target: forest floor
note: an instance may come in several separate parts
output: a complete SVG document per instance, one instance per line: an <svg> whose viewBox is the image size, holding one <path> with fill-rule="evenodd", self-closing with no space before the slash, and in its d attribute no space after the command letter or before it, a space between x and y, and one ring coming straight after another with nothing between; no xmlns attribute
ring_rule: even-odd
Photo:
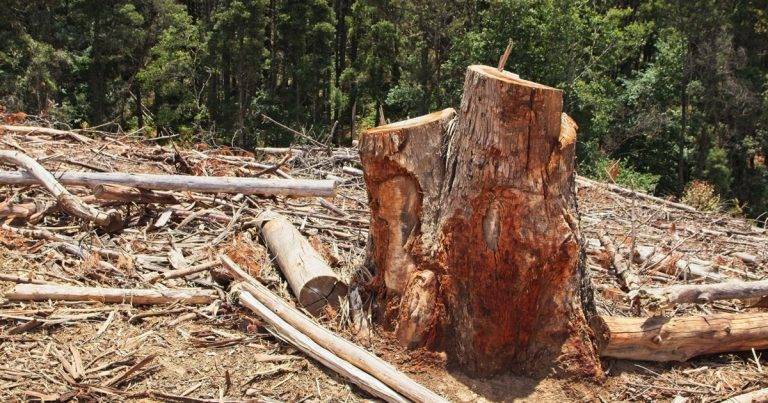
<svg viewBox="0 0 768 403"><path fill-rule="evenodd" d="M0 149L23 151L52 171L110 171L178 174L313 178L339 178L337 195L322 206L317 199L220 195L213 198L186 192L173 192L179 205L117 205L126 215L124 229L110 235L56 211L33 220L4 218L6 225L0 232L0 275L25 277L52 283L100 287L151 288L205 287L225 291L215 269L184 278L151 281L156 274L213 260L221 252L227 253L287 301L294 300L260 239L252 221L261 210L270 209L285 214L321 251L349 284L362 284L372 276L364 267L369 214L364 183L356 171L344 168L359 167L356 149L306 148L289 159L284 155L199 145L183 149L148 142L126 135L57 136L0 132ZM270 333L255 316L224 299L209 306L134 306L127 304L48 302L12 302L0 297L0 400L92 398L102 400L155 399L165 401L360 401L369 396ZM759 351L708 356L681 363L655 363L604 359L607 376L603 382L529 378L509 375L486 379L471 379L446 366L441 354L401 349L383 329L374 328L373 337L356 338L350 331L349 309L328 310L318 319L319 323L360 344L451 401L481 401L670 400L678 396L713 402L768 385ZM582 230L588 245L587 268L594 284L598 313L634 316L595 234L605 232L622 248L634 245L665 246L688 260L716 261L721 274L736 279L768 279L768 236L750 222L720 214L691 212L614 193L599 186L578 186ZM39 187L1 186L0 207L49 205L53 199ZM93 252L80 257L69 254L61 243L20 233L19 228L45 230L62 235L87 251L94 246L120 252L120 258L111 260ZM681 305L667 315L684 315L764 309L737 302ZM635 266L647 286L689 282L647 266ZM732 254L741 251L758 257L762 263L747 265ZM0 296L10 291L16 283L0 280ZM144 359L148 361L134 372L127 370ZM75 193L88 194L87 188L71 187Z"/></svg>

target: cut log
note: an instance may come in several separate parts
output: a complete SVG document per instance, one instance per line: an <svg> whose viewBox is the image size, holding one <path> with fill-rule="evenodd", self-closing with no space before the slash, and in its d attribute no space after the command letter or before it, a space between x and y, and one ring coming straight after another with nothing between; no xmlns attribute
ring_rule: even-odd
<svg viewBox="0 0 768 403"><path fill-rule="evenodd" d="M352 176L363 176L363 171L359 169L350 166L346 166L341 170L345 173Z"/></svg>
<svg viewBox="0 0 768 403"><path fill-rule="evenodd" d="M562 113L562 92L487 66L469 66L459 114L449 109L422 117L371 129L361 135L360 152L371 210L370 260L376 268L376 284L380 287L384 322L393 326L402 344L447 351L450 361L473 375L489 375L511 370L518 373L546 373L553 371L562 375L601 376L600 364L590 340L585 314L592 311L590 282L584 277L574 188L575 122Z"/></svg>
<svg viewBox="0 0 768 403"><path fill-rule="evenodd" d="M271 325L279 336L312 358L348 379L369 393L388 402L408 402L406 399L376 378L347 362L321 346L289 324L246 291L238 294L238 302L258 315Z"/></svg>
<svg viewBox="0 0 768 403"><path fill-rule="evenodd" d="M768 296L768 280L745 282L736 281L714 284L688 285L675 285L659 288L648 288L639 290L640 297L662 305L666 305L682 303L707 303L718 300L739 299L747 299Z"/></svg>
<svg viewBox="0 0 768 403"><path fill-rule="evenodd" d="M279 267L286 278L300 304L313 314L319 314L327 304L339 308L341 299L347 296L347 285L343 283L305 237L284 217L270 210L259 215L257 219L260 223L261 233L267 246L275 257Z"/></svg>
<svg viewBox="0 0 768 403"><path fill-rule="evenodd" d="M193 304L207 304L216 299L217 295L213 290L195 289L129 289L86 287L48 284L44 285L30 284L17 284L10 293L5 294L6 298L12 301L96 301L104 303L124 303L140 305L178 303Z"/></svg>
<svg viewBox="0 0 768 403"><path fill-rule="evenodd" d="M693 357L708 354L743 351L768 348L768 312L734 314L726 313L703 316L675 317L655 317L645 318L598 316L591 318L601 356L625 359L666 362L667 361L685 361Z"/></svg>
<svg viewBox="0 0 768 403"><path fill-rule="evenodd" d="M334 196L335 182L330 180L290 179L271 179L232 177L206 177L183 175L165 175L111 172L107 173L97 172L55 172L55 176L63 185L69 185L93 187L103 184L121 185L152 190L174 190L204 193L235 193L265 195L308 196ZM39 183L30 173L0 171L0 184L23 185L31 185Z"/></svg>
<svg viewBox="0 0 768 403"><path fill-rule="evenodd" d="M150 203L165 204L179 204L178 200L172 195L168 194L162 194L152 191L119 185L105 184L101 184L93 187L93 194L97 199L113 201L118 201L132 203L141 203L146 204Z"/></svg>
<svg viewBox="0 0 768 403"><path fill-rule="evenodd" d="M0 159L18 166L27 171L16 173L30 179L31 184L39 184L45 187L56 199L57 203L60 208L68 213L80 218L90 221L109 230L114 230L121 224L122 218L118 212L114 210L103 212L85 203L78 197L70 193L54 176L35 160L21 152L0 150Z"/></svg>
<svg viewBox="0 0 768 403"><path fill-rule="evenodd" d="M416 402L448 402L435 393L416 382L378 357L345 339L338 336L317 324L311 319L292 307L265 287L226 256L220 254L220 259L226 268L236 277L244 281L242 287L274 313L296 329L307 336L319 345L378 379L403 396Z"/></svg>

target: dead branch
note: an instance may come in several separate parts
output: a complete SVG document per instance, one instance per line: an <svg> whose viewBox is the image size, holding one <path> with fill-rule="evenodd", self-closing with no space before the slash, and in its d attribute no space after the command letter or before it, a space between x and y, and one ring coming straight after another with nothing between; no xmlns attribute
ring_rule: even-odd
<svg viewBox="0 0 768 403"><path fill-rule="evenodd" d="M119 225L122 218L118 212L114 210L103 212L93 207L86 204L78 197L72 194L61 184L57 181L55 177L36 161L30 157L20 152L0 150L0 159L18 166L26 170L25 173L16 173L25 177L34 184L41 184L55 197L59 206L65 211L80 218L85 219L105 228L112 229Z"/></svg>

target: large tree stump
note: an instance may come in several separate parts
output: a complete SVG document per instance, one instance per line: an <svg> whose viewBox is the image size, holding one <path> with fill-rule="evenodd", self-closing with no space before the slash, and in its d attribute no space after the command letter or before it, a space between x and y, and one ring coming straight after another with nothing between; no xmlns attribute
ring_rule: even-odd
<svg viewBox="0 0 768 403"><path fill-rule="evenodd" d="M509 370L520 373L555 371L567 375L601 376L600 366L588 332L584 312L591 310L591 290L587 289L581 263L581 243L573 185L576 124L562 112L562 91L520 79L516 75L485 66L470 66L467 72L460 112L446 110L410 120L370 129L361 137L360 150L372 213L370 257L377 270L376 283L382 291L385 322L394 326L396 335L403 344L445 350L453 361L472 374L487 375Z"/></svg>

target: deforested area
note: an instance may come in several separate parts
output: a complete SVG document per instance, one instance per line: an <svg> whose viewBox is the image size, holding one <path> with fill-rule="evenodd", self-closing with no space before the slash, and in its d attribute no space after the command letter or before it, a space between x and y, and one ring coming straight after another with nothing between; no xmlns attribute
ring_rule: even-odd
<svg viewBox="0 0 768 403"><path fill-rule="evenodd" d="M390 402L603 401L768 402L765 353L768 349L768 268L766 70L768 20L759 2L612 2L511 0L463 2L337 0L327 1L118 2L110 6L80 0L7 5L0 33L0 395L2 401L137 401L214 402L385 401Z"/></svg>

